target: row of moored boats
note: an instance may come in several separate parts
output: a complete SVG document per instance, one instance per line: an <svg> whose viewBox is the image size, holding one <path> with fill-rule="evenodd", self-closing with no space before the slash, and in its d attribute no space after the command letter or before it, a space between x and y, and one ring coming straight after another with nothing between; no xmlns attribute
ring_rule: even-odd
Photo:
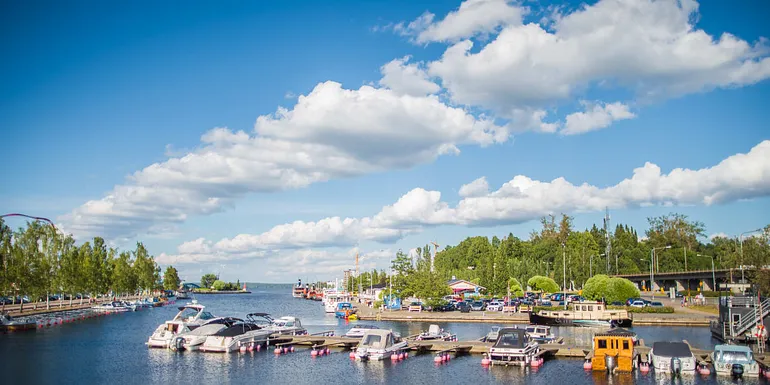
<svg viewBox="0 0 770 385"><path fill-rule="evenodd" d="M248 313L244 319L233 317L218 317L205 310L205 306L194 301L183 306L179 307L179 311L174 318L159 325L148 340L147 345L152 348L166 348L178 351L222 352L227 353L242 350L258 348L265 344L273 337L283 335L303 335L308 333L298 318L290 316L282 317L275 319L268 313Z"/></svg>

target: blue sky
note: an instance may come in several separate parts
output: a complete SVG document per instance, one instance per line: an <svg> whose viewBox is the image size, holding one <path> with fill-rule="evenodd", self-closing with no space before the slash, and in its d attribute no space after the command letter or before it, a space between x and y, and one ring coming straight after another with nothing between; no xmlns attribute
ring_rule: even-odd
<svg viewBox="0 0 770 385"><path fill-rule="evenodd" d="M769 224L770 165L763 147L741 158L770 137L767 127L770 67L766 1L749 1L738 4L614 1L545 4L474 0L466 2L219 2L34 3L7 4L2 13L0 124L6 140L0 142L5 161L0 210L50 217L81 239L100 234L121 248L143 240L162 263L172 263L193 280L201 270L221 269L229 279L292 282L298 273L311 278L332 278L349 265L351 249L357 244L368 266L385 267L396 248L409 249L434 240L445 246L471 235L527 235L541 214L569 212L579 228L601 223L603 202L611 206L613 221L645 228L646 218L676 210L706 223L707 232L732 235ZM493 192L518 175L546 183L562 177L576 186L585 183L602 190L633 176L647 161L659 166L664 176L676 168L703 171L691 177L643 178L630 190L655 191L642 198L629 191L579 192L557 186L521 196ZM204 143L200 139L216 127L274 141L260 144L220 138ZM308 224L335 216L359 220L345 228L308 228ZM484 176L489 190L461 196L460 187ZM140 186L149 198L115 194L116 186ZM202 152L224 162L208 171ZM199 160L179 169L166 164L191 157ZM560 46L538 45L536 37L561 41ZM407 81L385 81L386 63L396 76ZM463 55L448 54L467 42L474 43ZM736 166L707 169L731 158ZM536 111L543 111L540 122L526 123ZM292 158L275 166L271 160L285 155ZM382 209L408 196L394 211ZM601 27L614 30L612 37L600 36ZM281 106L294 115L273 115ZM110 206L83 205L108 199ZM274 226L302 222L277 232ZM583 113L583 125L569 123ZM338 156L345 165L329 166Z"/></svg>

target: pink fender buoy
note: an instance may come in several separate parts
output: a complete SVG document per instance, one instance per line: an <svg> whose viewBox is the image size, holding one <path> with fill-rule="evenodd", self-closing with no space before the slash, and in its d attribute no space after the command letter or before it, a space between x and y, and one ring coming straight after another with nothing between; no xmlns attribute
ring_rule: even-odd
<svg viewBox="0 0 770 385"><path fill-rule="evenodd" d="M296 349L292 346L290 346L289 350L291 351L289 352L294 352L295 350Z"/></svg>
<svg viewBox="0 0 770 385"><path fill-rule="evenodd" d="M486 356L483 359L482 357L481 364L483 366L489 366L491 362Z"/></svg>
<svg viewBox="0 0 770 385"><path fill-rule="evenodd" d="M710 375L710 370L707 366L703 365L698 368L698 373L702 375Z"/></svg>
<svg viewBox="0 0 770 385"><path fill-rule="evenodd" d="M399 360L403 360L404 358L404 354L402 351L398 356Z"/></svg>
<svg viewBox="0 0 770 385"><path fill-rule="evenodd" d="M318 355L318 351L314 350L312 350L311 353L311 357L317 357Z"/></svg>
<svg viewBox="0 0 770 385"><path fill-rule="evenodd" d="M279 355L280 355L282 351L281 348L277 348L274 350L274 354Z"/></svg>
<svg viewBox="0 0 770 385"><path fill-rule="evenodd" d="M537 359L532 359L530 362L530 366L534 368L535 367L539 367L539 360Z"/></svg>
<svg viewBox="0 0 770 385"><path fill-rule="evenodd" d="M584 362L583 367L584 370L591 370L592 368L592 364L590 360L588 360Z"/></svg>
<svg viewBox="0 0 770 385"><path fill-rule="evenodd" d="M257 344L256 347L256 351L259 351L257 352L261 351L261 344Z"/></svg>
<svg viewBox="0 0 770 385"><path fill-rule="evenodd" d="M239 349L240 353L246 353L247 349L247 347L245 346L241 346Z"/></svg>
<svg viewBox="0 0 770 385"><path fill-rule="evenodd" d="M770 379L770 370L767 370L766 368L765 373L765 377L768 379Z"/></svg>
<svg viewBox="0 0 770 385"><path fill-rule="evenodd" d="M398 355L395 353L394 352L391 356L391 361L397 361L398 359Z"/></svg>
<svg viewBox="0 0 770 385"><path fill-rule="evenodd" d="M649 365L646 363L641 363L639 369L641 373L645 373L649 372Z"/></svg>
<svg viewBox="0 0 770 385"><path fill-rule="evenodd" d="M282 349L282 353L286 354L286 353L290 352L289 351L288 347L283 347Z"/></svg>
<svg viewBox="0 0 770 385"><path fill-rule="evenodd" d="M441 363L442 361L442 357L440 356L435 356L434 358L434 362L437 363Z"/></svg>
<svg viewBox="0 0 770 385"><path fill-rule="evenodd" d="M355 351L350 351L349 356L349 358L354 359L355 359Z"/></svg>

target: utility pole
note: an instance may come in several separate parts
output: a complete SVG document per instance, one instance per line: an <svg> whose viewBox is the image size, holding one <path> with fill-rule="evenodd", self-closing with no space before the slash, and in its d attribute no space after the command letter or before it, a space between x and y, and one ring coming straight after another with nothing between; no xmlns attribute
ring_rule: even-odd
<svg viewBox="0 0 770 385"><path fill-rule="evenodd" d="M362 288L362 284L361 277L359 271L359 253L357 249L356 252L356 257L355 261L356 265L356 275L358 279L358 293L359 299L361 296Z"/></svg>
<svg viewBox="0 0 770 385"><path fill-rule="evenodd" d="M610 222L610 216L608 207L607 206L604 221L604 226L606 243L606 247L605 251L607 267L606 270L609 275L611 270L610 267L611 245Z"/></svg>
<svg viewBox="0 0 770 385"><path fill-rule="evenodd" d="M563 296L564 308L566 311L567 307L566 288L566 248L565 243L562 244L563 250Z"/></svg>

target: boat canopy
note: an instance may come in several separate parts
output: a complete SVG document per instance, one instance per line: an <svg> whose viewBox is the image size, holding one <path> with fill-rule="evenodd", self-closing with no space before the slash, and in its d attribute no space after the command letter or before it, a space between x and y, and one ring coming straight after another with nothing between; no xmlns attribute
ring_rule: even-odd
<svg viewBox="0 0 770 385"><path fill-rule="evenodd" d="M498 337L493 347L500 348L524 348L529 341L529 339L524 329L508 328L500 329Z"/></svg>
<svg viewBox="0 0 770 385"><path fill-rule="evenodd" d="M433 324L429 326L428 333L437 335L441 333L440 327L437 325Z"/></svg>
<svg viewBox="0 0 770 385"><path fill-rule="evenodd" d="M247 314L247 318L250 322L260 324L270 324L274 322L274 319L267 313L249 313L251 314Z"/></svg>
<svg viewBox="0 0 770 385"><path fill-rule="evenodd" d="M723 345L716 345L714 349L714 360L716 361L737 364L751 363L754 359L752 350L745 346L721 344Z"/></svg>
<svg viewBox="0 0 770 385"><path fill-rule="evenodd" d="M387 330L373 329L366 332L361 341L359 345L360 348L364 348L383 349L389 347L393 345L393 337L391 331Z"/></svg>
<svg viewBox="0 0 770 385"><path fill-rule="evenodd" d="M624 328L617 327L608 330L604 332L596 333L595 336L621 337L635 337L636 333Z"/></svg>
<svg viewBox="0 0 770 385"><path fill-rule="evenodd" d="M214 334L214 336L225 337L231 337L240 335L253 330L259 330L260 328L259 326L249 323L238 323L233 325Z"/></svg>
<svg viewBox="0 0 770 385"><path fill-rule="evenodd" d="M659 341L653 343L652 350L656 356L677 357L691 357L692 355L689 345L683 342L669 342Z"/></svg>

